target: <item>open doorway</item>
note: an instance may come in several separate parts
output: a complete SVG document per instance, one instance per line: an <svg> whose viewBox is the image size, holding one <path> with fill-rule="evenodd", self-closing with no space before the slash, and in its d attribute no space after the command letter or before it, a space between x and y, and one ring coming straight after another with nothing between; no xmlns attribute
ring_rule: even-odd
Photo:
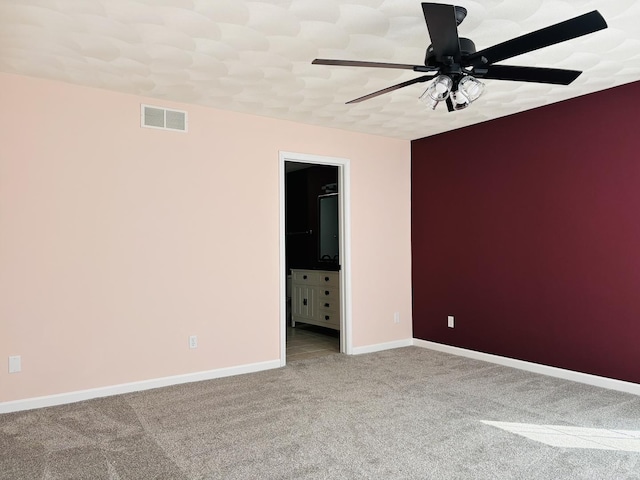
<svg viewBox="0 0 640 480"><path fill-rule="evenodd" d="M287 303L286 356L287 362L295 360L320 357L340 352L340 301L339 288L340 252L338 166L286 161L285 166L285 259L287 274Z"/></svg>
<svg viewBox="0 0 640 480"><path fill-rule="evenodd" d="M280 217L281 365L288 361L340 352L351 354L349 294L350 290L349 259L349 194L348 190L349 162L345 159L321 157L280 152Z"/></svg>

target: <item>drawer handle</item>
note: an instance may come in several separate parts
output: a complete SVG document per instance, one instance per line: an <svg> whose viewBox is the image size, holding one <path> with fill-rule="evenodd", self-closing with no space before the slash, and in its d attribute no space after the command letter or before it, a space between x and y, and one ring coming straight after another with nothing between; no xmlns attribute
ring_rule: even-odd
<svg viewBox="0 0 640 480"><path fill-rule="evenodd" d="M306 280L307 279L307 275L303 275L303 279Z"/></svg>
<svg viewBox="0 0 640 480"><path fill-rule="evenodd" d="M330 316L329 315L325 315L325 319L326 321L330 320Z"/></svg>
<svg viewBox="0 0 640 480"><path fill-rule="evenodd" d="M325 277L324 279L327 283L330 279L329 277Z"/></svg>
<svg viewBox="0 0 640 480"><path fill-rule="evenodd" d="M304 299L303 300L303 305L306 306L307 306L308 302L306 298Z"/></svg>
<svg viewBox="0 0 640 480"><path fill-rule="evenodd" d="M331 293L330 292L325 290L324 294L325 292L325 296L326 294L327 296Z"/></svg>
<svg viewBox="0 0 640 480"><path fill-rule="evenodd" d="M330 308L330 302L329 304L328 302L324 304L324 307L328 308L329 306Z"/></svg>

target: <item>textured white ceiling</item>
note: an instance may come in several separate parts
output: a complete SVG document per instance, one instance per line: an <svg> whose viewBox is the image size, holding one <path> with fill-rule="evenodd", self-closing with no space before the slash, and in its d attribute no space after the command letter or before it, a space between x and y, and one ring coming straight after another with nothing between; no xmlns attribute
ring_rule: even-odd
<svg viewBox="0 0 640 480"><path fill-rule="evenodd" d="M610 28L503 62L509 64L584 70L583 74L570 86L561 86L487 80L485 94L466 110L449 113L443 104L434 111L428 110L417 100L427 84L418 84L357 104L345 105L346 101L421 75L410 71L310 65L314 57L421 64L430 41L419 1L413 0L137 0L0 0L0 71L50 79L152 97L160 105L164 99L399 138L415 139L619 85L640 79L640 2L636 0L515 0L457 1L469 11L459 30L460 36L471 38L479 50L514 37L598 9Z"/></svg>

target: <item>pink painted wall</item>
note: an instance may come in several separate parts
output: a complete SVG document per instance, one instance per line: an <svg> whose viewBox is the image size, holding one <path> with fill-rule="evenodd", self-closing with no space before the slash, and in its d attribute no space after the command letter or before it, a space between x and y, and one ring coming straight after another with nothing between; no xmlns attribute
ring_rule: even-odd
<svg viewBox="0 0 640 480"><path fill-rule="evenodd" d="M412 142L414 334L417 338L636 383L640 383L638 344L640 337L640 171L637 111L640 83L638 82L422 140ZM455 329L447 328L447 314L456 316Z"/></svg>
<svg viewBox="0 0 640 480"><path fill-rule="evenodd" d="M275 360L279 359L279 150L351 159L353 346L358 347L411 338L410 207L410 142L136 97L25 77L0 74L0 362L10 355L22 355L23 372L8 375L6 365L0 369L0 402ZM139 124L140 102L189 110L188 134L140 128ZM200 347L190 351L187 339L197 333ZM393 324L394 311L399 311L404 322Z"/></svg>

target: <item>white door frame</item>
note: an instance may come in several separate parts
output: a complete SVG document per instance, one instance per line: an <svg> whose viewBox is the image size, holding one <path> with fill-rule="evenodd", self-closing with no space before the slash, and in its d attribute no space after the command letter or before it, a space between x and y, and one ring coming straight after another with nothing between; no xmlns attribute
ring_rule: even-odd
<svg viewBox="0 0 640 480"><path fill-rule="evenodd" d="M350 159L322 156L280 151L279 153L280 239L279 243L280 253L280 358L281 367L286 365L286 280L287 276L286 265L286 243L285 220L286 211L285 198L285 161L295 162L334 166L338 167L339 215L340 241L340 309L340 349L342 353L353 354L352 349L351 286L351 239L350 202Z"/></svg>

